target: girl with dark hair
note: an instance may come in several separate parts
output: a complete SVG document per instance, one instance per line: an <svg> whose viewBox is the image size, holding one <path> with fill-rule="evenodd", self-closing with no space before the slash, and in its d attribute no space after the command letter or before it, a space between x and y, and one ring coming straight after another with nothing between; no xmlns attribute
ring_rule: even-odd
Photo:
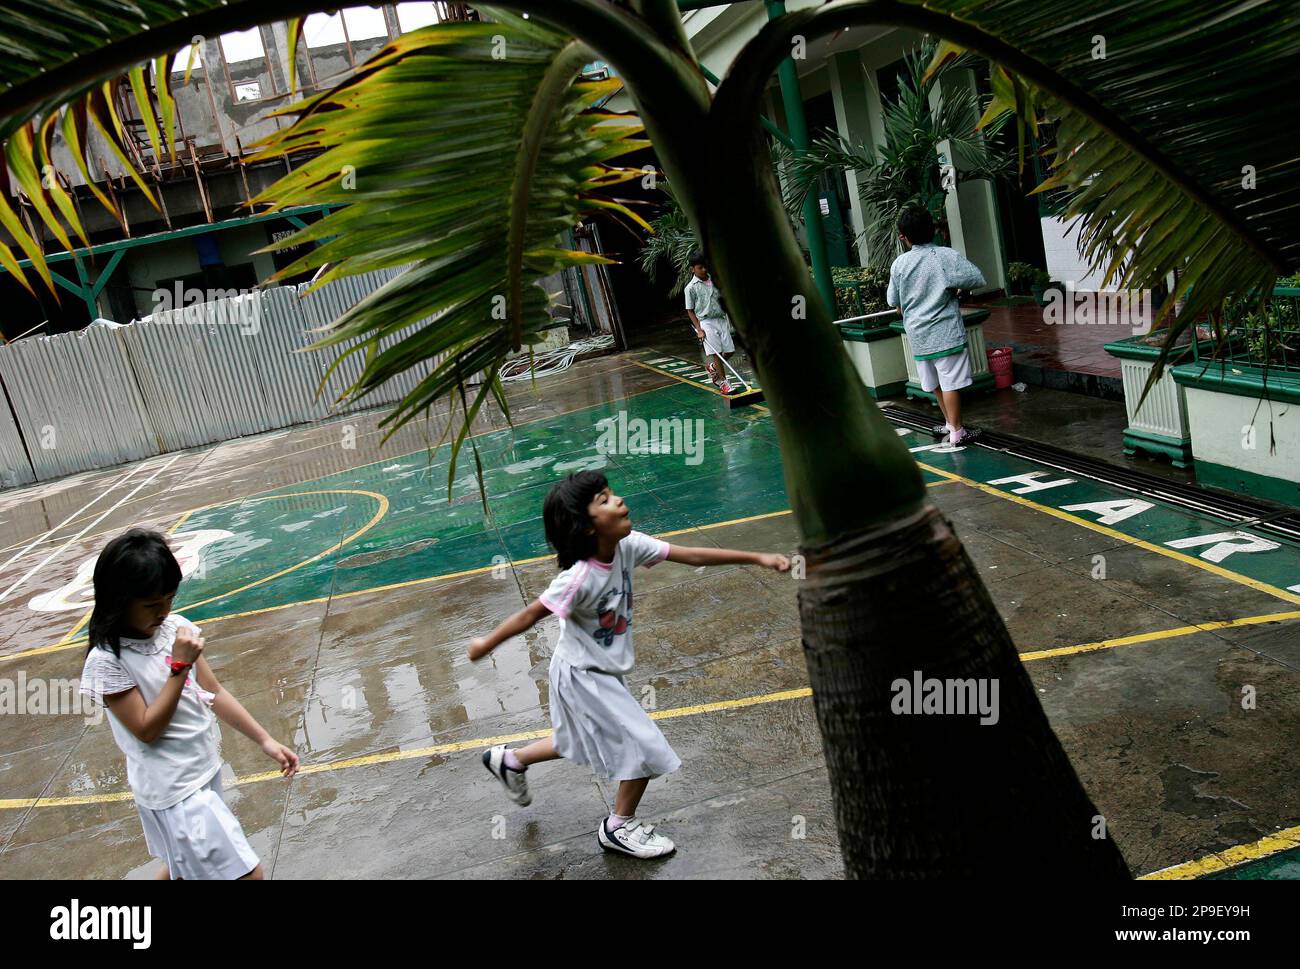
<svg viewBox="0 0 1300 969"><path fill-rule="evenodd" d="M471 641L469 659L478 661L507 639L522 633L551 612L561 618L561 631L549 669L552 736L513 750L500 744L483 753L482 762L518 805L531 803L525 773L530 764L562 758L589 765L603 777L619 783L613 811L598 827L598 843L607 851L643 859L663 856L675 850L673 842L634 815L650 779L678 769L680 761L653 720L628 690L623 678L633 667L631 571L639 565L650 567L665 560L691 565L750 564L785 572L790 564L786 556L733 550L674 546L633 529L627 505L611 489L603 473L584 470L558 483L544 500L543 519L548 542L556 549L560 573L538 600L502 622L491 634Z"/></svg>
<svg viewBox="0 0 1300 969"><path fill-rule="evenodd" d="M128 778L150 852L164 863L159 879L262 879L262 869L239 824L222 797L220 735L217 717L258 743L287 779L297 771L299 760L294 751L275 741L217 680L203 655L204 641L197 627L170 609L183 574L163 534L134 528L111 541L99 555L93 575L95 598L80 692L101 701L107 708L114 739L126 757Z"/></svg>

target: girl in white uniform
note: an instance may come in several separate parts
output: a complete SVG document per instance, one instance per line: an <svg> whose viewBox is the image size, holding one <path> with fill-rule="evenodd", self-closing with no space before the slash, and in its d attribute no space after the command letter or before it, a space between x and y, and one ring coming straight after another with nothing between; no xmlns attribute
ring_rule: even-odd
<svg viewBox="0 0 1300 969"><path fill-rule="evenodd" d="M163 864L159 879L262 879L260 863L221 794L218 717L257 743L288 779L300 764L295 752L274 740L218 681L203 656L204 642L198 628L170 609L182 577L179 565L161 533L134 528L110 542L98 557L93 576L95 596L80 691L105 703L115 740L126 757L128 781L139 811L148 848Z"/></svg>
<svg viewBox="0 0 1300 969"><path fill-rule="evenodd" d="M468 653L475 661L553 612L561 618L561 632L550 666L550 709L554 735L514 750L500 744L483 753L482 762L517 804L530 804L525 773L530 764L561 758L588 765L602 777L619 783L613 811L598 827L598 842L605 850L639 858L655 858L674 851L674 843L634 815L650 779L676 770L681 763L659 729L625 685L624 677L634 665L632 571L638 566L651 566L665 560L691 565L751 564L786 572L790 560L781 555L719 549L673 546L632 529L628 508L599 472L583 471L555 485L545 501L543 518L548 541L557 550L560 573L538 600L501 623L490 635L472 640Z"/></svg>

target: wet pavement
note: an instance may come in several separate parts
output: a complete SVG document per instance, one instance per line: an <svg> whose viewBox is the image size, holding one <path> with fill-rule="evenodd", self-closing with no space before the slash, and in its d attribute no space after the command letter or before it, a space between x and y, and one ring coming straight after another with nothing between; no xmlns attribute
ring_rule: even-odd
<svg viewBox="0 0 1300 969"><path fill-rule="evenodd" d="M637 575L637 666L627 680L681 756L683 769L651 784L640 812L679 843L677 855L651 864L604 855L594 828L613 804L613 786L561 761L530 771L533 805L515 808L477 762L489 742L522 742L548 728L546 671L559 623L549 619L476 665L465 658L466 643L539 594L556 571L540 538L540 500L553 477L574 467L601 466L628 499L637 527L683 544L793 551L797 542L781 485L779 453L765 407L731 410L707 389L651 369L641 352L583 362L564 374L509 389L516 429L489 415L476 426L491 519L485 519L468 452L448 498L445 456L424 450L442 427L410 427L381 446L380 413L364 413L0 495L0 618L0 678L75 678L81 668L87 591L77 572L121 528L144 523L204 542L177 608L202 624L216 675L274 735L299 750L305 770L291 782L264 777L271 763L239 734L226 730L227 797L271 877L660 878L827 878L841 875L830 798L800 645L794 579L742 567L698 569L666 563ZM1290 752L1300 719L1300 548L1184 543L1233 528L1157 504L1110 525L1082 505L1127 499L1083 480L1017 493L1063 476L981 448L945 450L911 434L934 501L952 518L1020 648L1050 719L1135 873L1210 874L1225 866L1219 853L1283 832L1300 846L1300 777ZM73 715L0 716L0 877L150 877L154 872L108 726ZM702 421L701 459L632 446L605 456L596 445L600 419ZM1295 853L1246 849L1244 875L1283 877L1296 869ZM1258 701L1243 709L1244 685Z"/></svg>

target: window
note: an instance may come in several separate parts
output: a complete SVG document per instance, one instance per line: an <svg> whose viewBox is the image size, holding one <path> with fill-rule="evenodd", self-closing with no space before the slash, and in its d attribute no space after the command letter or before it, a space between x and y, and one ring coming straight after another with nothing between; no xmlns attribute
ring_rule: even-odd
<svg viewBox="0 0 1300 969"><path fill-rule="evenodd" d="M237 82L234 86L236 102L243 102L260 100L262 96L261 92L260 81L254 80L253 81Z"/></svg>
<svg viewBox="0 0 1300 969"><path fill-rule="evenodd" d="M338 13L331 14L317 13L308 16L303 29L303 40L308 48L315 48L337 45L346 43L342 16Z"/></svg>
<svg viewBox="0 0 1300 969"><path fill-rule="evenodd" d="M402 32L409 32L438 22L438 18L435 4L431 2L409 2L396 4L399 27Z"/></svg>
<svg viewBox="0 0 1300 969"><path fill-rule="evenodd" d="M171 62L170 71L174 74L184 74L190 62L191 47L187 45L175 53ZM202 44L194 50L192 71L202 71Z"/></svg>
<svg viewBox="0 0 1300 969"><path fill-rule="evenodd" d="M265 63L265 51L262 43L260 31L257 27L251 29L222 35L220 39L221 47L227 63L234 64L250 60L260 59Z"/></svg>
<svg viewBox="0 0 1300 969"><path fill-rule="evenodd" d="M360 7L343 10L343 14L347 35L350 41L357 41L375 38L386 38L388 33L382 10Z"/></svg>

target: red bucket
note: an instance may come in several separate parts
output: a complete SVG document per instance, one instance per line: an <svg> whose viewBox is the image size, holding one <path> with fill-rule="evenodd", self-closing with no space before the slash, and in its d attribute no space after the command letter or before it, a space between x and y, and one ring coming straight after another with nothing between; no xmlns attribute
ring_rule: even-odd
<svg viewBox="0 0 1300 969"><path fill-rule="evenodd" d="M1013 366L1012 357L1013 351L1011 346L986 350L990 371L994 378L995 388L1002 389L1012 386L1013 381Z"/></svg>

